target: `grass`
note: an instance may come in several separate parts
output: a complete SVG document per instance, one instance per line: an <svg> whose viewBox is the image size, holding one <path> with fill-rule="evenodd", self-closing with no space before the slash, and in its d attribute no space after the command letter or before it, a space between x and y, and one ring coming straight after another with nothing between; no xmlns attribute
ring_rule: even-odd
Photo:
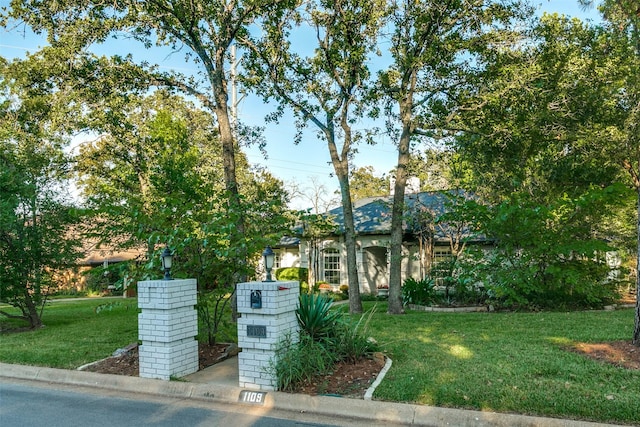
<svg viewBox="0 0 640 427"><path fill-rule="evenodd" d="M110 356L114 351L138 340L137 301L133 299L100 299L69 301L51 301L43 312L44 328L22 332L0 333L0 361L7 363L74 369L85 364ZM4 329L25 326L0 318L0 326Z"/></svg>
<svg viewBox="0 0 640 427"><path fill-rule="evenodd" d="M633 310L576 312L510 313L441 313L409 312L402 316L386 315L386 304L378 302L377 313L370 319L369 332L393 360L393 366L374 394L375 399L471 409L640 425L640 371L632 371L600 363L563 349L566 345L577 342L597 342L631 339L633 324ZM113 351L137 340L137 306L135 300L99 300L54 302L45 309L43 320L47 327L34 331L0 334L0 358L2 362L73 369L83 364L109 356ZM0 320L3 329L12 322ZM365 310L377 303L367 301Z"/></svg>
<svg viewBox="0 0 640 427"><path fill-rule="evenodd" d="M420 404L599 421L638 424L640 420L640 371L632 371L600 363L562 349L566 345L576 342L595 342L631 339L633 324L633 310L561 313L433 313L409 312L403 316L377 315L369 328L394 362L387 376L375 393L374 398L390 401L414 402Z"/></svg>

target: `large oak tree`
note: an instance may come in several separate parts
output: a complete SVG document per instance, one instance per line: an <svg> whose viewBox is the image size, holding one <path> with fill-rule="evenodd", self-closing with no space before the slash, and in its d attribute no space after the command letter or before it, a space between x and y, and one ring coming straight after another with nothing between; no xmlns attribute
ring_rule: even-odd
<svg viewBox="0 0 640 427"><path fill-rule="evenodd" d="M252 70L250 83L265 100L276 100L279 105L276 117L287 107L293 110L299 132L310 123L317 128L320 138L326 143L339 184L344 218L344 242L346 250L350 313L358 313L362 311L360 296L356 254L356 238L349 178L351 163L356 144L366 136L354 129L354 124L366 111L366 86L370 77L368 62L376 49L378 31L384 17L385 6L383 1L357 0L325 1L310 1L293 16L288 17L277 25L266 28L267 37L253 46L247 66ZM299 46L292 41L302 32L310 29L314 36L313 45L306 48L310 51L299 53Z"/></svg>
<svg viewBox="0 0 640 427"><path fill-rule="evenodd" d="M403 222L405 211L405 192L412 147L418 140L438 137L444 126L440 118L448 110L455 110L459 94L468 90L474 83L474 74L484 65L479 59L479 53L517 41L515 21L523 12L519 1L460 0L430 1L407 1L388 1L391 10L389 25L392 30L389 42L389 52L392 58L391 65L379 73L378 92L385 103L389 133L395 137L398 151L393 199L390 253L389 313L398 314L403 312L401 295Z"/></svg>

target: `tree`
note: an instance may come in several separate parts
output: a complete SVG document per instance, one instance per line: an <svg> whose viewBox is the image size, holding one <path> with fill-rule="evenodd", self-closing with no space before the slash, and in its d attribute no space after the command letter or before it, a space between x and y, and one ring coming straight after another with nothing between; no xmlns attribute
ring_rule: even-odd
<svg viewBox="0 0 640 427"><path fill-rule="evenodd" d="M364 113L365 85L370 75L367 63L369 56L375 52L378 29L385 9L384 1L354 0L330 1L320 0L307 3L295 20L289 17L266 29L267 37L253 46L247 66L251 71L253 81L247 82L267 100L274 99L280 104L273 117L277 118L285 108L293 108L299 138L304 127L311 123L317 127L320 135L326 142L339 184L344 217L344 241L346 247L350 313L362 312L357 268L355 230L349 178L353 147L363 136L352 128L353 122ZM294 22L307 24L316 36L316 43L313 54L309 56L297 54L293 48L291 26Z"/></svg>
<svg viewBox="0 0 640 427"><path fill-rule="evenodd" d="M20 316L1 310L2 315L27 321L33 329L42 326L42 314L49 289L55 287L55 272L73 267L80 256L77 229L79 211L71 204L69 195L64 192L69 176L69 160L62 150L68 140L56 132L53 125L60 118L55 107L55 99L44 85L28 82L29 69L13 66L2 60L0 67L2 97L0 107L0 272L2 279L0 286L0 300L20 310Z"/></svg>
<svg viewBox="0 0 640 427"><path fill-rule="evenodd" d="M81 144L76 166L78 182L88 206L95 216L91 237L115 248L146 248L146 260L152 260L159 239L166 241L167 237L158 235L184 226L186 212L202 212L208 196L224 191L217 183L221 181L219 155L213 154L207 144L216 139L216 134L206 114L191 107L179 98L159 91L145 98L130 97L128 103L120 106L122 117L117 120L94 123L93 127L102 133L97 139Z"/></svg>
<svg viewBox="0 0 640 427"><path fill-rule="evenodd" d="M247 263L245 272L237 263L239 245L250 253L259 253L266 244L279 238L291 223L286 211L287 198L281 183L265 172L251 172L243 156L238 154L238 180L242 184L243 214L248 221L244 240L232 242L229 238L230 231L235 225L235 219L225 207L225 189L222 183L222 159L218 145L210 143L218 136L207 115L185 100L162 91L157 91L143 98L129 97L128 103L122 106L124 118L114 123L102 123L102 134L98 139L82 145L76 168L87 205L94 214L92 237L115 248L146 247L146 267L139 272L144 277L149 276L152 269L158 270L160 244L168 244L176 253L173 275L197 278L198 285L198 310L210 343L215 342L223 311L238 274L249 276L256 266L254 261Z"/></svg>
<svg viewBox="0 0 640 427"><path fill-rule="evenodd" d="M403 313L401 294L401 272L404 202L412 142L419 138L435 138L443 127L436 119L449 109L455 109L456 92L464 92L472 82L471 76L480 63L476 62L479 53L494 46L508 43L513 37L514 31L509 29L512 21L520 11L518 1L465 0L461 1L421 1L389 2L392 9L390 23L392 30L390 45L392 65L379 73L378 91L385 103L385 109L388 119L388 132L397 137L398 155L392 213L390 282L388 312L392 314Z"/></svg>
<svg viewBox="0 0 640 427"><path fill-rule="evenodd" d="M239 271L246 271L247 249L242 243L245 237L246 221L237 178L236 163L237 144L230 118L228 100L228 70L231 45L247 38L250 26L273 15L277 16L295 2L287 0L265 2L259 1L173 1L159 0L143 2L125 0L106 3L99 1L71 1L53 4L34 0L26 2L13 0L7 17L26 22L36 32L46 32L49 43L67 53L70 75L58 89L62 90L71 87L82 90L73 78L77 74L90 76L101 71L87 49L97 44L103 44L111 35L117 39L132 39L140 42L142 47L169 46L174 52L185 51L186 61L200 68L196 76L187 76L176 73L163 73L143 62L139 67L131 67L132 58L114 57L114 62L136 71L130 77L139 77L154 85L180 91L195 98L212 116L211 122L217 126L222 155L228 217L235 219L235 226L227 229L232 246L235 250ZM100 80L96 86L104 92L117 93L120 88L111 84L114 80ZM112 71L119 71L118 67L111 67ZM101 94L93 92L93 98ZM240 274L236 280L244 279Z"/></svg>
<svg viewBox="0 0 640 427"><path fill-rule="evenodd" d="M449 148L428 148L421 152L416 152L411 158L407 167L409 176L414 176L420 179L420 191L442 191L446 190L464 188L469 179L468 174L468 167L459 155Z"/></svg>
<svg viewBox="0 0 640 427"><path fill-rule="evenodd" d="M532 43L523 44L516 50L503 50L485 60L493 65L489 71L492 81L485 85L475 102L467 105L460 121L470 130L456 141L480 179L493 190L484 193L499 202L515 191L526 193L541 206L550 206L560 198L581 199L593 191L593 187L606 188L617 183L628 185L638 193L638 169L635 165L640 161L640 146L637 142L637 134L639 87L637 79L639 66L636 41L628 27L617 25L598 27L556 16L544 16L532 33ZM597 217L582 219L591 222L592 236L611 240L605 229ZM620 196L618 205L603 212L622 209L625 197Z"/></svg>
<svg viewBox="0 0 640 427"><path fill-rule="evenodd" d="M98 139L81 145L76 169L79 174L79 182L88 205L96 215L94 235L104 242L124 248L147 246L147 260L156 259L152 255L157 249L158 243L170 243L191 254L193 259L186 255L180 267L199 278L205 288L217 283L232 286L236 272L247 276L250 270L241 271L235 263L237 249L226 235L236 222L222 203L226 191L222 183L222 160L219 146L210 142L218 137L206 113L180 98L158 90L152 95L139 99L131 96L127 106L122 108L127 120L103 127L104 132ZM253 220L247 229L246 238L239 244L255 253L263 247L266 239L277 239L290 221L285 212L287 197L281 183L265 172L251 172L243 155L238 155L238 179L243 185L243 216ZM219 254L209 256L218 263L215 268L203 264L189 264L203 257L195 248L208 241L209 249Z"/></svg>
<svg viewBox="0 0 640 427"><path fill-rule="evenodd" d="M297 197L307 201L309 206L311 206L311 211L315 214L320 214L328 211L340 205L340 201L336 191L331 191L315 177L310 177L310 186L303 188L297 187L297 184L293 183L296 187L292 189L290 186L288 189L292 198Z"/></svg>
<svg viewBox="0 0 640 427"><path fill-rule="evenodd" d="M612 132L610 128L603 129L600 133L602 140L608 142L606 149L605 156L613 156L629 175L637 194L637 211L636 222L637 226L636 287L636 304L634 321L633 344L640 347L640 72L640 10L636 1L630 0L615 1L609 0L604 0L599 8L609 24L607 28L610 32L612 41L620 43L617 47L612 43L608 43L603 46L602 54L608 55L613 47L618 55L620 63L609 67L608 71L612 71L617 83L613 88L610 99L615 102L612 106L618 111L613 140L609 138ZM586 5L592 1L581 0Z"/></svg>
<svg viewBox="0 0 640 427"><path fill-rule="evenodd" d="M379 177L375 176L373 167L369 166L356 168L351 171L350 180L351 198L356 201L370 197L389 195L389 183L385 176Z"/></svg>

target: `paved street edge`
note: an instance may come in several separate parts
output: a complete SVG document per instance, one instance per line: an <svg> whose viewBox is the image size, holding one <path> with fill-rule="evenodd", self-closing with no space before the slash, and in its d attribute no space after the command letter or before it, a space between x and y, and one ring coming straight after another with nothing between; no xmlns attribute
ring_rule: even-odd
<svg viewBox="0 0 640 427"><path fill-rule="evenodd" d="M486 426L511 427L529 426L544 427L594 427L611 425L580 421L535 417L522 415L452 409L410 404L363 400L322 396L313 396L275 392L267 392L263 408L354 419L364 419L408 425L425 426L467 426L482 427ZM202 384L178 381L168 381L80 371L0 363L0 378L7 378L105 389L109 390L156 395L179 398L187 398L238 405L242 388L211 384Z"/></svg>

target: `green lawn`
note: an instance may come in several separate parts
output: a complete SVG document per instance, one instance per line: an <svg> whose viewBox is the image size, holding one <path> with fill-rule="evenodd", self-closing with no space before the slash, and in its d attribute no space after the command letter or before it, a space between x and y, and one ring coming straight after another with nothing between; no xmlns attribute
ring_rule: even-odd
<svg viewBox="0 0 640 427"><path fill-rule="evenodd" d="M578 342L593 342L631 339L633 326L633 310L563 313L470 313L462 314L410 312L403 316L376 315L370 326L371 333L381 344L393 361L393 366L374 395L376 399L419 403L429 405L593 420L597 421L640 424L640 372L623 369L590 360L580 355L563 350L563 345ZM384 313L386 307L378 307L379 312Z"/></svg>
<svg viewBox="0 0 640 427"><path fill-rule="evenodd" d="M92 300L62 301L51 301L43 312L44 328L32 331L0 334L0 362L73 369L111 355L113 351L138 340L137 299L107 299L97 298ZM0 325L6 330L8 322L16 326L16 322L9 322L0 316Z"/></svg>
<svg viewBox="0 0 640 427"><path fill-rule="evenodd" d="M564 350L562 346L575 342L593 342L630 339L633 326L633 310L562 313L436 313L410 312L402 316L387 316L385 304L379 304L369 326L369 332L393 360L393 366L374 395L375 399L432 405L581 419L604 422L640 424L640 371L631 371L596 362ZM65 302L53 302L46 308L43 318L46 327L41 330L0 335L0 362L71 368L111 355L114 350L137 340L137 305L135 300L118 299ZM0 326L6 328L7 320L0 320ZM364 308L370 308L373 303L366 303Z"/></svg>

